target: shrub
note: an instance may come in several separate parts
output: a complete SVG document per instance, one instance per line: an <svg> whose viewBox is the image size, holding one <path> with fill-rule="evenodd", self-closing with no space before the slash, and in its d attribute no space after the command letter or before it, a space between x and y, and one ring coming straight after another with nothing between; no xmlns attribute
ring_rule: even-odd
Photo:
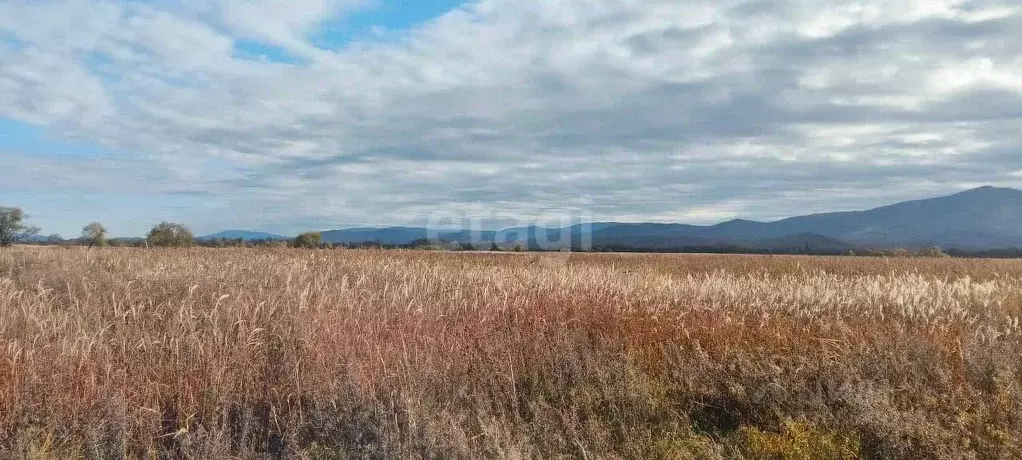
<svg viewBox="0 0 1022 460"><path fill-rule="evenodd" d="M315 249L320 247L322 243L322 238L320 232L308 232L298 235L292 242L293 247L300 248Z"/></svg>
<svg viewBox="0 0 1022 460"><path fill-rule="evenodd" d="M194 241L194 236L190 230L183 225L169 222L162 222L153 228L148 234L146 240L149 245L155 247L189 247L193 245Z"/></svg>

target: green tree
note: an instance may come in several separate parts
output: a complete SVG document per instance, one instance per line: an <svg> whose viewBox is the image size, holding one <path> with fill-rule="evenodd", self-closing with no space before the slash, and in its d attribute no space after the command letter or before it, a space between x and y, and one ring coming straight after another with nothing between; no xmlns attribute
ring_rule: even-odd
<svg viewBox="0 0 1022 460"><path fill-rule="evenodd" d="M28 226L23 223L25 216L21 208L11 207L0 207L0 246L7 247L25 240L38 233L39 229L35 227Z"/></svg>
<svg viewBox="0 0 1022 460"><path fill-rule="evenodd" d="M310 248L312 249L320 247L322 240L321 234L318 232L309 232L298 235L293 242L293 246L297 248Z"/></svg>
<svg viewBox="0 0 1022 460"><path fill-rule="evenodd" d="M149 245L155 247L189 247L193 245L194 241L194 235L188 228L180 224L167 222L162 222L154 227L148 234L146 239Z"/></svg>
<svg viewBox="0 0 1022 460"><path fill-rule="evenodd" d="M107 245L107 230L100 222L92 222L82 228L82 239L83 243L88 245L89 249L95 246L101 247Z"/></svg>

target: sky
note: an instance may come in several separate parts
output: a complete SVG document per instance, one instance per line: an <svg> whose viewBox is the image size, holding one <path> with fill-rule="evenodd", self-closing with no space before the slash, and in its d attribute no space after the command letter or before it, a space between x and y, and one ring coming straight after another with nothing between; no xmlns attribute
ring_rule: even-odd
<svg viewBox="0 0 1022 460"><path fill-rule="evenodd" d="M814 212L863 209L903 200L939 196L982 185L1022 187L1022 7L1014 2L977 0L478 0L0 0L0 206L20 206L43 232L75 237L86 222L99 220L118 236L142 235L158 221L183 222L199 234L234 228L287 233L358 226L419 225L454 219L492 227L571 216L588 220L713 223L733 218L768 220Z"/></svg>

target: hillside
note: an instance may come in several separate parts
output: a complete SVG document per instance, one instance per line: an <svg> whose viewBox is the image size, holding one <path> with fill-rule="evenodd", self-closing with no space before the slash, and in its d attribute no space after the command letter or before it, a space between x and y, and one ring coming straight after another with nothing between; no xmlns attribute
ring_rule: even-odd
<svg viewBox="0 0 1022 460"><path fill-rule="evenodd" d="M371 242L387 245L404 245L427 238L438 238L448 242L505 244L520 242L532 248L556 249L568 246L576 247L588 243L597 248L619 248L643 250L665 250L683 248L715 248L730 247L756 250L810 252L837 252L865 248L877 248L938 246L971 251L1022 247L1022 191L1008 188L983 187L947 196L903 202L862 211L836 212L799 216L772 222L761 222L739 219L708 226L690 225L679 223L634 223L604 222L575 226L565 229L531 226L492 231L449 230L435 231L420 227L351 228L322 232L323 242L353 244ZM277 235L254 232L230 231L204 237L242 238L247 240L284 238Z"/></svg>
<svg viewBox="0 0 1022 460"><path fill-rule="evenodd" d="M276 240L287 239L287 237L270 233L249 231L245 230L229 230L198 237L199 240L212 240L222 238L232 240L241 239L245 241L268 240Z"/></svg>

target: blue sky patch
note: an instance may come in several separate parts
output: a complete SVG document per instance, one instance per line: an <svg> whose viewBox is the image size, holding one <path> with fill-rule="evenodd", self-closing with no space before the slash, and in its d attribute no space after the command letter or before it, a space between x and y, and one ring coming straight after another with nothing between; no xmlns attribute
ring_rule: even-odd
<svg viewBox="0 0 1022 460"><path fill-rule="evenodd" d="M301 64L307 61L297 57L280 47L246 39L237 39L234 43L234 58L292 64Z"/></svg>
<svg viewBox="0 0 1022 460"><path fill-rule="evenodd" d="M311 38L315 45L322 48L336 50L358 41L379 39L378 31L389 32L397 32L410 30L460 7L468 2L456 0L435 0L409 1L394 0L382 2L376 6L352 12L340 20L323 25Z"/></svg>
<svg viewBox="0 0 1022 460"><path fill-rule="evenodd" d="M52 157L98 158L110 156L111 152L98 146L91 142L56 136L49 131L37 126L0 117L0 149L7 152Z"/></svg>

